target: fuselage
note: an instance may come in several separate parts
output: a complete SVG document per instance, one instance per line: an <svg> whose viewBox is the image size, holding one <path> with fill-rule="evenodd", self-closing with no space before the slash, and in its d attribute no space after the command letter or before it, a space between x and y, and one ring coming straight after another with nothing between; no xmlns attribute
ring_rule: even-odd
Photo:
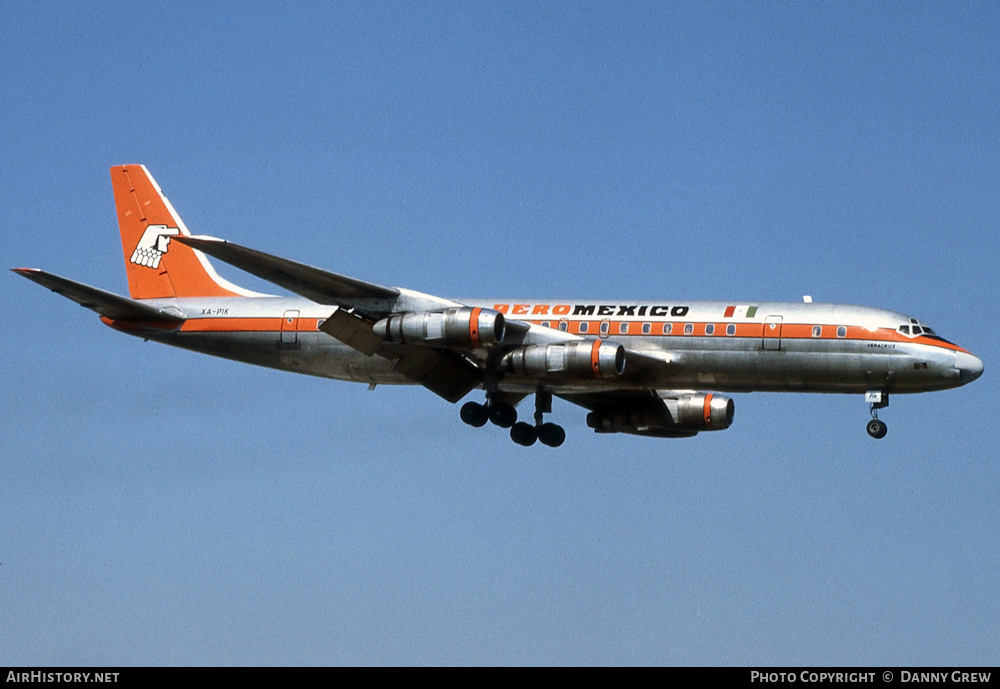
<svg viewBox="0 0 1000 689"><path fill-rule="evenodd" d="M35 268L15 268L14 272L98 313L107 326L138 337L251 364L316 376L364 383L419 385L454 404L479 387L486 402L466 401L459 412L463 422L475 428L489 423L509 430L514 443L558 447L566 437L562 427L544 420L555 396L588 410L587 425L596 432L677 438L731 427L735 402L721 393L759 391L835 393L864 393L872 416L865 429L874 439L886 436L886 426L877 416L892 394L950 389L980 376L984 364L967 350L943 339L917 319L882 309L834 304L773 302L516 300L446 299L407 288L381 285L311 266L218 238L191 235L144 165L115 165L111 175L130 297L125 297ZM281 298L249 291L222 278L208 260L211 256L296 295ZM518 420L516 405L533 396L533 424Z"/></svg>
<svg viewBox="0 0 1000 689"><path fill-rule="evenodd" d="M959 387L982 373L982 362L965 349L943 339L917 319L889 310L838 304L785 302L714 302L698 301L620 302L556 300L494 300L462 299L454 301L503 312L507 318L572 335L603 339L624 345L629 351L648 353L667 362L654 379L635 380L635 388L709 389L725 392L774 391L853 393L878 390L888 393L914 393ZM395 372L392 361L360 353L318 329L335 308L298 297L201 297L147 301L186 318L179 326L145 327L103 319L111 327L146 339L258 365L322 377L373 384L409 384L414 382ZM529 392L539 388L538 379L509 375L500 380L500 389ZM563 381L545 386L554 392L601 389L601 381ZM630 385L627 375L606 385L618 390Z"/></svg>

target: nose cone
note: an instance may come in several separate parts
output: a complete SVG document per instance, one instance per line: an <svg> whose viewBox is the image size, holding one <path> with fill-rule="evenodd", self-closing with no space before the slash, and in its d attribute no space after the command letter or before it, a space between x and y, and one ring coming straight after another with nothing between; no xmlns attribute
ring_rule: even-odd
<svg viewBox="0 0 1000 689"><path fill-rule="evenodd" d="M956 352L955 367L959 370L960 379L963 385L973 381L980 377L983 371L983 362L977 357L971 354L964 352Z"/></svg>

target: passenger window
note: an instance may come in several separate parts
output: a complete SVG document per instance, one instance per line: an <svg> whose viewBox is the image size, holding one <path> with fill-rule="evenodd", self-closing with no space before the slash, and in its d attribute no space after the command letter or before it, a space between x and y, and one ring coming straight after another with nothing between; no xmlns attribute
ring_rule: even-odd
<svg viewBox="0 0 1000 689"><path fill-rule="evenodd" d="M651 334L651 324L649 323L643 323L642 326L642 333L645 334Z"/></svg>
<svg viewBox="0 0 1000 689"><path fill-rule="evenodd" d="M579 325L579 330L580 334L587 333L589 329L589 323L587 322L581 322Z"/></svg>
<svg viewBox="0 0 1000 689"><path fill-rule="evenodd" d="M544 321L541 323L542 327L548 328L550 327L550 323L548 321Z"/></svg>
<svg viewBox="0 0 1000 689"><path fill-rule="evenodd" d="M605 335L609 333L610 325L609 321L603 321L600 326L600 333Z"/></svg>
<svg viewBox="0 0 1000 689"><path fill-rule="evenodd" d="M685 335L689 335L693 333L693 331L694 327L692 323L688 323L684 325L684 327L683 331Z"/></svg>
<svg viewBox="0 0 1000 689"><path fill-rule="evenodd" d="M846 337L847 332L847 328L844 326L838 326L837 331L837 336L838 338L842 338Z"/></svg>
<svg viewBox="0 0 1000 689"><path fill-rule="evenodd" d="M705 334L709 336L713 335L714 333L715 328L714 324L707 324L705 330Z"/></svg>
<svg viewBox="0 0 1000 689"><path fill-rule="evenodd" d="M670 335L672 332L672 323L664 323L662 327L662 331L664 335Z"/></svg>
<svg viewBox="0 0 1000 689"><path fill-rule="evenodd" d="M817 337L821 337L822 333L822 327L818 325L812 327L812 337L817 338Z"/></svg>
<svg viewBox="0 0 1000 689"><path fill-rule="evenodd" d="M726 330L726 334L730 336L735 335L736 331L736 327L735 324L728 324Z"/></svg>
<svg viewBox="0 0 1000 689"><path fill-rule="evenodd" d="M629 328L629 324L626 322L622 322L619 326L619 332L620 334L624 334L628 333Z"/></svg>
<svg viewBox="0 0 1000 689"><path fill-rule="evenodd" d="M568 322L562 320L559 324L559 330L565 333L568 329Z"/></svg>

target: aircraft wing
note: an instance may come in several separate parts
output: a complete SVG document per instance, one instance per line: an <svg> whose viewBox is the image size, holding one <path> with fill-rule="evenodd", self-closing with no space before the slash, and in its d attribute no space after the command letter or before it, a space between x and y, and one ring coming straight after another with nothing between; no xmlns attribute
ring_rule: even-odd
<svg viewBox="0 0 1000 689"><path fill-rule="evenodd" d="M380 313L388 312L400 295L400 290L363 281L268 254L224 240L205 236L176 236L172 239L320 304L334 305Z"/></svg>
<svg viewBox="0 0 1000 689"><path fill-rule="evenodd" d="M556 396L592 411L608 408L625 411L631 411L643 409L653 406L659 398L654 390L624 390L569 393L556 393Z"/></svg>
<svg viewBox="0 0 1000 689"><path fill-rule="evenodd" d="M149 305L37 269L27 268L17 268L12 271L57 293L109 319L119 321L136 321L154 323L181 323L184 318Z"/></svg>
<svg viewBox="0 0 1000 689"><path fill-rule="evenodd" d="M395 361L395 370L453 403L483 382L485 373L468 349L384 342L371 328L377 320L391 313L431 311L460 306L455 302L412 291L370 283L296 262L213 237L178 235L172 239L318 303L337 307L320 327L322 331L367 356L378 356ZM507 335L502 346L509 349L524 345L565 343L585 338L515 320L506 320ZM628 350L627 375L641 377L655 371L662 371L670 362L669 355Z"/></svg>
<svg viewBox="0 0 1000 689"><path fill-rule="evenodd" d="M359 314L339 308L320 326L321 330L358 351L369 356L377 355L395 361L395 370L411 380L417 382L450 402L457 402L483 381L483 374L476 365L456 351L422 346L398 345L387 345L372 332L372 321Z"/></svg>
<svg viewBox="0 0 1000 689"><path fill-rule="evenodd" d="M367 356L375 355L395 361L395 370L451 402L457 401L483 382L483 371L462 351L456 349L402 344L386 344L371 331L375 320L395 311L414 311L439 309L459 305L450 301L412 291L383 286L334 273L245 247L220 239L202 236L174 236L173 240L177 241L318 303L337 307L320 327L322 331ZM514 337L522 338L532 329L528 323L509 321L508 329Z"/></svg>
<svg viewBox="0 0 1000 689"><path fill-rule="evenodd" d="M698 430L674 426L676 407L665 404L665 400L687 394L687 391L660 391L649 389L647 390L625 390L584 393L560 393L556 395L561 398L590 410L596 416L614 420L623 426L613 430L654 437L675 438L691 437L697 434ZM592 424L588 415L588 424L598 432L607 432L611 430L602 428L600 423Z"/></svg>

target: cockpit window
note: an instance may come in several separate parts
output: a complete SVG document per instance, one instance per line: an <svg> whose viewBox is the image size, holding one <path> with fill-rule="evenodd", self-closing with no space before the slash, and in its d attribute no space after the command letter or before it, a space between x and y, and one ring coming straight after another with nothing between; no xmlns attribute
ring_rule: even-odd
<svg viewBox="0 0 1000 689"><path fill-rule="evenodd" d="M937 339L941 339L935 332L934 330L915 319L909 318L910 324L905 324L898 326L898 331L903 334L911 337L920 335L929 336Z"/></svg>

